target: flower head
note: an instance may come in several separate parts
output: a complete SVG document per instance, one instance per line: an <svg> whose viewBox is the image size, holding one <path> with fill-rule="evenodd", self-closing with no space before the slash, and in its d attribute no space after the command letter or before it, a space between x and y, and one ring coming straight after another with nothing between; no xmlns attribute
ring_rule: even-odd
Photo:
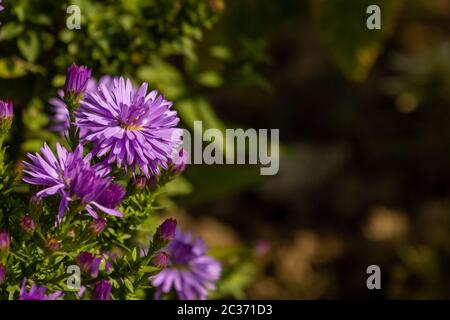
<svg viewBox="0 0 450 320"><path fill-rule="evenodd" d="M4 230L0 231L0 252L5 252L9 250L10 246L10 242L11 242L9 233L7 230Z"/></svg>
<svg viewBox="0 0 450 320"><path fill-rule="evenodd" d="M80 144L73 153L68 152L65 148L58 144L56 145L57 153L57 158L50 149L46 143L41 149L41 154L27 154L31 162L24 162L25 172L28 175L23 178L25 182L46 187L35 195L39 197L44 197L59 194L61 198L57 218L57 223L61 222L70 201L79 201L84 209L92 216L98 218L97 210L110 215L123 216L122 213L111 207L106 207L111 203L102 204L97 201L102 198L102 194L112 185L112 178L105 176L109 169L90 165L91 155L83 157L83 148Z"/></svg>
<svg viewBox="0 0 450 320"><path fill-rule="evenodd" d="M201 239L194 239L191 234L184 234L178 231L175 237L168 247L169 262L166 268L164 269L152 279L152 283L157 289L155 295L158 299L162 293L167 293L174 289L179 299L185 300L206 299L208 291L215 288L215 282L220 278L221 267L220 263L216 260L206 255L206 247Z"/></svg>
<svg viewBox="0 0 450 320"><path fill-rule="evenodd" d="M147 93L147 83L143 83L138 90L133 87L130 80L122 78L114 79L112 84L109 88L101 83L97 91L87 93L85 98L80 102L80 106L75 113L77 126L80 130L80 138L83 143L93 142L93 154L99 157L105 156L105 160L108 164L116 163L118 167L124 166L126 170L131 169L135 173L140 171L148 177L153 173L160 173L159 166L167 169L167 163L172 151L181 141L182 130L175 128L179 121L176 111L171 110L172 103L166 100L155 91Z"/></svg>
<svg viewBox="0 0 450 320"><path fill-rule="evenodd" d="M92 70L85 66L78 66L73 64L68 68L64 88L64 94L74 97L78 97L84 94L87 88L88 82L91 77Z"/></svg>
<svg viewBox="0 0 450 320"><path fill-rule="evenodd" d="M28 233L32 233L35 231L36 227L35 223L33 219L30 215L27 215L22 218L20 223L22 230L23 230Z"/></svg>
<svg viewBox="0 0 450 320"><path fill-rule="evenodd" d="M61 291L57 291L50 295L51 296L46 295L46 290L48 289L44 286L39 286L34 283L31 286L30 290L28 291L27 292L26 283L27 279L25 278L22 283L21 289L20 291L19 300L56 300L62 298L63 295Z"/></svg>
<svg viewBox="0 0 450 320"><path fill-rule="evenodd" d="M95 300L110 300L111 287L111 283L109 281L105 280L101 280L96 283L92 293L91 298Z"/></svg>

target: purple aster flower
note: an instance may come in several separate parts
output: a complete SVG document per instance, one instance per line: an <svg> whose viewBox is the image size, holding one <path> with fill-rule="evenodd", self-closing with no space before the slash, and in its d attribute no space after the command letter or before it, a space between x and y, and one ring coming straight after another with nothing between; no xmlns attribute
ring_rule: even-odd
<svg viewBox="0 0 450 320"><path fill-rule="evenodd" d="M9 250L10 246L10 242L11 242L9 233L7 230L4 230L0 231L0 252L5 252Z"/></svg>
<svg viewBox="0 0 450 320"><path fill-rule="evenodd" d="M189 160L189 155L186 149L182 148L179 150L175 150L170 160L169 161L169 169L175 174L179 174L184 171Z"/></svg>
<svg viewBox="0 0 450 320"><path fill-rule="evenodd" d="M58 92L58 97L51 98L48 102L51 106L51 110L53 114L52 119L52 124L50 130L61 133L63 136L67 136L70 125L70 120L69 111L67 106L64 100L64 92L61 88ZM89 92L97 90L98 85L96 80L94 78L90 78L87 83L86 92ZM109 88L112 83L113 79L110 75L106 75L99 79L99 84L103 84Z"/></svg>
<svg viewBox="0 0 450 320"><path fill-rule="evenodd" d="M91 295L91 298L95 300L110 300L111 287L111 283L109 281L105 280L101 280L95 284L95 286Z"/></svg>
<svg viewBox="0 0 450 320"><path fill-rule="evenodd" d="M97 236L103 232L107 225L107 220L103 218L97 218L99 219L94 219L89 225L89 229L93 235Z"/></svg>
<svg viewBox="0 0 450 320"><path fill-rule="evenodd" d="M68 68L64 88L64 95L68 94L69 96L78 97L84 94L87 88L88 82L91 77L92 70L85 66L78 66L73 64Z"/></svg>
<svg viewBox="0 0 450 320"><path fill-rule="evenodd" d="M33 219L30 215L27 215L22 218L20 223L22 230L23 230L28 233L32 233L35 231L36 227L35 223Z"/></svg>
<svg viewBox="0 0 450 320"><path fill-rule="evenodd" d="M43 186L46 188L35 194L39 197L44 197L52 195L59 194L61 198L58 211L57 219L57 223L61 222L70 201L80 201L89 214L95 218L98 218L97 209L107 214L121 217L124 215L114 208L105 206L98 202L98 199L102 199L103 192L109 188L112 183L112 178L105 176L109 169L90 165L91 155L83 156L83 148L80 144L73 153L69 153L65 148L58 144L56 145L57 151L57 159L47 144L41 148L41 154L27 154L32 163L24 162L25 172L27 175L22 179L26 182L35 185Z"/></svg>
<svg viewBox="0 0 450 320"><path fill-rule="evenodd" d="M169 261L168 266L158 274L152 278L152 286L156 287L155 298L159 298L162 293L167 293L174 289L179 299L184 300L206 299L208 290L215 289L215 282L219 279L221 271L221 266L218 261L206 255L206 247L201 239L194 239L190 233L184 234L178 231L174 239L168 247Z"/></svg>
<svg viewBox="0 0 450 320"><path fill-rule="evenodd" d="M31 286L30 290L28 292L26 288L26 283L27 279L25 278L23 281L20 292L19 299L20 300L55 300L59 299L63 297L63 295L61 291L57 291L52 294L49 296L46 295L46 290L48 289L44 286L39 286L34 283Z"/></svg>
<svg viewBox="0 0 450 320"><path fill-rule="evenodd" d="M93 154L99 157L105 156L105 160L108 164L116 163L118 167L124 166L125 170L130 169L135 173L142 172L148 177L153 173L160 174L159 166L168 169L167 162L174 148L181 143L182 130L175 128L179 121L176 111L171 110L172 103L166 100L155 91L147 93L148 84L144 82L138 90L133 87L129 79L122 78L114 79L110 89L101 83L97 91L87 93L85 98L80 102L80 106L75 112L76 124L80 130L80 138L83 143L93 142Z"/></svg>
<svg viewBox="0 0 450 320"><path fill-rule="evenodd" d="M81 270L89 274L93 278L97 278L102 262L104 263L104 269L107 273L110 269L111 265L106 259L106 255L95 255L89 252L82 252L77 256L76 261L77 265L81 268Z"/></svg>
<svg viewBox="0 0 450 320"><path fill-rule="evenodd" d="M7 101L1 100L0 101L0 119L12 119L13 115L13 104L11 101L5 100Z"/></svg>
<svg viewBox="0 0 450 320"><path fill-rule="evenodd" d="M4 283L6 276L6 268L1 262L0 264L0 285Z"/></svg>
<svg viewBox="0 0 450 320"><path fill-rule="evenodd" d="M1 4L3 1L4 0L0 0L0 8L0 12L4 10L4 6L1 5Z"/></svg>

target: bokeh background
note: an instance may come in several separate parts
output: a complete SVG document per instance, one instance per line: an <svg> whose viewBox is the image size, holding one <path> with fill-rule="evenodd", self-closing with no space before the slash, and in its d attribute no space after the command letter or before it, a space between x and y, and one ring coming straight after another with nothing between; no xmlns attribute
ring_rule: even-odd
<svg viewBox="0 0 450 320"><path fill-rule="evenodd" d="M0 95L12 99L17 107L16 126L10 141L13 159L17 164L24 152L37 150L43 141L56 141L57 134L48 132L50 108L47 102L64 82L65 69L74 61L92 67L97 78L103 74L126 75L137 81L147 81L173 101L185 127L192 130L193 120L203 120L205 128L280 128L281 148L280 172L274 177L261 177L257 166L219 166L191 165L182 177L173 182L160 202L166 216L175 216L182 227L204 237L214 255L224 261L225 271L215 298L287 299L376 298L450 298L450 46L450 1L446 0L157 0L79 0L70 2L81 6L82 30L69 30L65 27L67 3L54 0L4 0L7 9L0 17ZM366 268L372 264L380 265L382 275L382 290L368 290ZM381 6L382 30L368 30L366 8L372 4Z"/></svg>

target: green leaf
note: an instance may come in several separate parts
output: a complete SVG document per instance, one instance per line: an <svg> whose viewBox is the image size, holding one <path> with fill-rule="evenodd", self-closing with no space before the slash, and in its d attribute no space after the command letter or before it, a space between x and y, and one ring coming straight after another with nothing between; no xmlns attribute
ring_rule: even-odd
<svg viewBox="0 0 450 320"><path fill-rule="evenodd" d="M0 58L0 78L7 78L5 79L17 78L25 76L28 72L37 73L41 73L42 75L46 71L40 66L29 63L23 60L16 57L9 57L5 58Z"/></svg>
<svg viewBox="0 0 450 320"><path fill-rule="evenodd" d="M203 73L202 73L198 76L197 81L201 84L207 87L210 87L215 88L219 87L223 84L223 80L221 76L221 75L214 71L207 71Z"/></svg>
<svg viewBox="0 0 450 320"><path fill-rule="evenodd" d="M24 28L24 26L15 22L11 22L3 25L0 28L0 41L10 40L16 37L23 32Z"/></svg>
<svg viewBox="0 0 450 320"><path fill-rule="evenodd" d="M23 57L28 61L32 63L34 63L36 60L38 56L40 47L38 38L35 32L31 31L25 35L25 36L18 39L17 44L18 47Z"/></svg>
<svg viewBox="0 0 450 320"><path fill-rule="evenodd" d="M392 31L397 13L403 1L401 0L317 0L311 2L314 23L321 41L328 51L330 55L337 65L347 77L354 81L359 82L364 80L367 76L369 71L374 64L382 49L383 42ZM366 12L368 5L378 5L381 10L381 30L369 30L366 25L366 21L369 16Z"/></svg>
<svg viewBox="0 0 450 320"><path fill-rule="evenodd" d="M168 98L173 100L178 98L186 93L186 88L182 73L178 69L172 65L159 58L154 57L150 60L150 64L142 67L137 70L137 75L140 80L146 81L155 88L160 91L164 93Z"/></svg>
<svg viewBox="0 0 450 320"><path fill-rule="evenodd" d="M124 283L127 288L130 292L134 292L134 288L132 282L127 278L125 278L124 281Z"/></svg>
<svg viewBox="0 0 450 320"><path fill-rule="evenodd" d="M160 270L159 269L159 268L152 266L141 266L139 270L139 272L144 274L148 273L152 273Z"/></svg>
<svg viewBox="0 0 450 320"><path fill-rule="evenodd" d="M167 183L165 187L165 190L169 196L182 195L186 195L191 193L193 188L191 184L184 177L180 176L175 179Z"/></svg>

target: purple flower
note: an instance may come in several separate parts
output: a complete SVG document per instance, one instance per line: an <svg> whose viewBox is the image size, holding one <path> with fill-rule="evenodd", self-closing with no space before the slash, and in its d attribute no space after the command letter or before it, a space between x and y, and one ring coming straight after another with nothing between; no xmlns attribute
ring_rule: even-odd
<svg viewBox="0 0 450 320"><path fill-rule="evenodd" d="M78 97L82 95L86 91L89 79L91 78L91 74L92 70L85 66L78 66L73 64L68 68L64 88L64 95L68 94L69 96Z"/></svg>
<svg viewBox="0 0 450 320"><path fill-rule="evenodd" d="M0 231L0 252L5 252L9 250L10 246L10 242L11 242L9 233L7 230L4 230Z"/></svg>
<svg viewBox="0 0 450 320"><path fill-rule="evenodd" d="M206 299L208 290L215 289L215 282L219 279L221 271L221 266L218 261L206 255L206 247L201 239L193 239L192 234L184 234L178 231L175 237L168 247L169 259L169 265L152 279L153 286L156 287L155 298L160 298L161 293L167 293L174 289L179 299L184 300Z"/></svg>
<svg viewBox="0 0 450 320"><path fill-rule="evenodd" d="M134 89L129 78L125 81L123 77L114 79L110 89L101 83L97 91L87 93L85 98L80 102L80 106L75 112L76 124L80 130L80 138L83 143L93 142L93 154L99 157L105 156L105 160L108 164L116 163L118 167L124 166L125 170L130 169L135 173L142 172L148 177L153 173L160 173L159 166L168 169L167 162L174 148L181 143L182 130L175 128L179 120L176 112L171 110L172 103L166 100L155 91L147 93L148 84L144 82L138 90Z"/></svg>
<svg viewBox="0 0 450 320"><path fill-rule="evenodd" d="M0 264L0 285L4 283L6 276L6 268L1 262Z"/></svg>
<svg viewBox="0 0 450 320"><path fill-rule="evenodd" d="M109 208L114 208L118 206L122 201L125 196L126 192L125 188L120 185L113 183L112 183L103 191L105 192L101 193L97 201L102 205Z"/></svg>
<svg viewBox="0 0 450 320"><path fill-rule="evenodd" d="M178 174L184 171L188 162L189 158L189 155L186 149L182 148L179 150L175 150L170 160L169 161L169 168L174 174Z"/></svg>
<svg viewBox="0 0 450 320"><path fill-rule="evenodd" d="M11 101L5 100L7 101L1 100L0 101L0 119L8 119L8 120L12 119L13 115L13 104Z"/></svg>
<svg viewBox="0 0 450 320"><path fill-rule="evenodd" d="M67 136L70 125L70 120L69 111L67 106L64 100L64 90L58 90L58 97L51 98L48 102L51 106L51 110L53 114L52 119L52 125L50 128L52 131L61 133L63 136ZM87 83L86 92L89 92L97 90L98 85L96 80L94 78L90 78ZM99 79L99 84L103 84L108 87L111 85L113 78L107 75Z"/></svg>
<svg viewBox="0 0 450 320"><path fill-rule="evenodd" d="M168 218L157 228L155 236L157 241L158 240L162 240L162 241L167 243L171 241L174 237L175 236L177 223L176 219L170 218Z"/></svg>
<svg viewBox="0 0 450 320"><path fill-rule="evenodd" d="M104 269L107 273L111 267L110 263L106 259L105 255L95 255L89 252L82 252L77 256L76 261L77 265L81 268L81 270L89 274L93 278L97 277L100 269L101 263L104 262Z"/></svg>
<svg viewBox="0 0 450 320"><path fill-rule="evenodd" d="M91 298L95 300L110 300L111 287L111 283L109 281L105 280L101 280L96 283L92 293Z"/></svg>
<svg viewBox="0 0 450 320"><path fill-rule="evenodd" d="M103 218L100 218L92 220L89 226L89 229L93 235L98 235L102 233L106 227L107 225L107 220Z"/></svg>
<svg viewBox="0 0 450 320"><path fill-rule="evenodd" d="M0 8L0 12L4 10L4 6L1 5L1 4L3 1L4 0L0 0Z"/></svg>
<svg viewBox="0 0 450 320"><path fill-rule="evenodd" d="M26 215L21 219L21 223L20 223L22 230L23 230L28 233L32 233L35 231L36 227L35 223L33 219L30 215Z"/></svg>
<svg viewBox="0 0 450 320"><path fill-rule="evenodd" d="M39 286L34 283L31 286L30 290L27 293L26 284L27 279L25 278L23 281L20 292L19 299L20 300L55 300L59 299L63 297L63 295L61 291L57 291L52 294L49 296L46 295L46 290L48 289L44 286Z"/></svg>
<svg viewBox="0 0 450 320"><path fill-rule="evenodd" d="M152 265L153 265L159 268L165 268L168 264L169 260L169 256L166 252L162 251L160 251L155 254L151 261Z"/></svg>
<svg viewBox="0 0 450 320"><path fill-rule="evenodd" d="M46 188L35 194L39 197L44 197L52 195L59 194L61 198L58 211L57 219L57 223L61 222L70 201L79 201L92 217L98 218L97 209L107 214L121 217L124 215L115 209L101 204L96 200L101 199L103 192L109 188L112 183L112 178L105 176L109 169L90 165L91 155L83 157L83 148L80 144L73 153L69 153L65 148L58 144L56 145L57 151L57 159L47 144L41 148L41 154L27 154L32 163L24 162L25 172L27 175L22 179L26 182L35 185L43 186Z"/></svg>

